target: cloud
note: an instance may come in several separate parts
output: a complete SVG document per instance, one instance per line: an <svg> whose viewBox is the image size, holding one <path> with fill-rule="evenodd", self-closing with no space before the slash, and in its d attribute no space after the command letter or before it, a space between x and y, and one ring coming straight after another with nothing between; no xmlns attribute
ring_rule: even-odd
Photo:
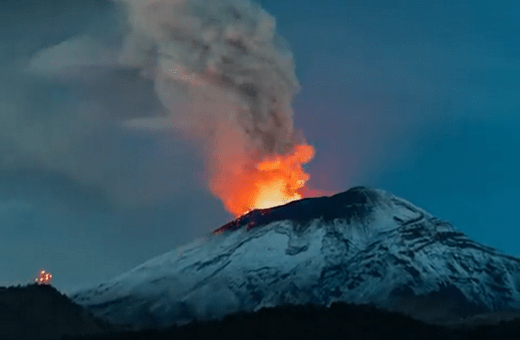
<svg viewBox="0 0 520 340"><path fill-rule="evenodd" d="M117 67L117 50L109 48L108 46L102 46L100 42L88 36L83 36L64 41L55 46L39 51L31 60L27 68L27 72L56 79L68 80L80 78L83 80L90 75L86 72L81 73L82 70L91 70L95 67ZM94 77L99 76L97 73Z"/></svg>
<svg viewBox="0 0 520 340"><path fill-rule="evenodd" d="M150 117L163 117L168 113L155 95L154 84L140 69L118 63L119 51L117 41L91 37L84 34L53 44L57 37L63 36L63 30L78 31L74 26L51 26L44 29L51 31L41 42L39 36L26 35L19 37L11 35L19 41L0 40L0 50L9 51L0 66L0 181L15 181L22 179L55 176L56 180L76 181L79 187L91 188L100 196L99 201L122 207L152 205L168 196L185 192L191 179L175 182L178 178L189 177L188 172L197 174L196 167L199 160L185 143L179 142L180 137L172 133L167 134L132 130L122 125L127 120ZM5 30L15 32L19 29L15 20ZM75 192L79 201L83 200L84 191L80 190ZM23 29L31 32L42 28L35 26ZM59 183L54 184L55 190L60 191ZM36 50L35 46L49 46ZM157 179L158 175L162 177L162 184ZM27 17L31 17L32 13L23 13ZM71 195L63 200L72 200ZM28 26L32 20L26 20Z"/></svg>
<svg viewBox="0 0 520 340"><path fill-rule="evenodd" d="M137 175L130 163L149 161L128 143L127 139L139 140L146 133L157 142L152 148L162 148L157 143L165 138L190 139L203 151L210 188L218 197L229 196L236 186L245 184L258 163L270 156L290 153L297 144L305 143L302 134L294 129L291 102L300 85L296 78L292 55L285 42L275 31L275 19L255 3L247 0L229 0L214 2L168 0L154 1L118 0L113 10L121 12L118 40L80 34L35 52L25 67L15 73L19 83L11 90L15 96L0 97L0 108L3 112L0 130L0 170L31 167L64 173L84 184L101 186L116 200L146 202L166 194L158 187L152 189L145 184L152 182L150 169ZM172 163L170 159L190 146L169 140L169 154L162 150L155 156L164 158L164 163ZM185 159L171 169L171 180L178 179L190 162ZM199 157L191 155L191 159L197 162Z"/></svg>

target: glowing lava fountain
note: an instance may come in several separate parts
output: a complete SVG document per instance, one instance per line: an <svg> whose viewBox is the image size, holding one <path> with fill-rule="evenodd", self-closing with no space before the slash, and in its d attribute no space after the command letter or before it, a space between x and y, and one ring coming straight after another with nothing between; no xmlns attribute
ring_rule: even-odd
<svg viewBox="0 0 520 340"><path fill-rule="evenodd" d="M304 144L294 146L288 154L268 156L249 168L246 172L235 174L231 181L226 181L226 185L211 185L215 194L222 199L227 210L238 217L252 210L257 209L269 208L287 203L302 198L302 190L310 177L304 170L302 166L313 158L314 154L314 148L309 145Z"/></svg>

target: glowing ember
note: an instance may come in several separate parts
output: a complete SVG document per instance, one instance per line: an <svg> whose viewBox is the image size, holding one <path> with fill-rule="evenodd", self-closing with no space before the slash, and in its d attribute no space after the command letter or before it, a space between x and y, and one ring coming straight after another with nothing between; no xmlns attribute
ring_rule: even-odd
<svg viewBox="0 0 520 340"><path fill-rule="evenodd" d="M281 205L302 198L301 192L310 176L303 170L302 165L310 161L314 155L314 151L313 146L305 145L296 145L290 153L283 155L279 155L267 158L258 163L255 168L248 170L250 171L242 176L236 175L221 192L216 194L222 198L226 208L237 217L255 209L261 209Z"/></svg>
<svg viewBox="0 0 520 340"><path fill-rule="evenodd" d="M45 272L45 270L43 270L39 273L39 277L35 279L36 283L41 284L50 284L51 278L52 280L52 274Z"/></svg>

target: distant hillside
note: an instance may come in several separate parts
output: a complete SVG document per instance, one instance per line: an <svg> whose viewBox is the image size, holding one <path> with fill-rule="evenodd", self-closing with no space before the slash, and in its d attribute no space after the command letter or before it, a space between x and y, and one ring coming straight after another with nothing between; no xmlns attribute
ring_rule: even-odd
<svg viewBox="0 0 520 340"><path fill-rule="evenodd" d="M398 313L379 310L375 306L346 304L341 302L332 304L330 308L312 305L296 306L283 306L268 308L252 313L241 312L227 316L220 320L194 322L183 326L173 326L163 330L151 330L78 338L70 337L66 340L199 340L267 340L324 340L344 339L353 340L391 339L400 340L484 340L506 340L520 339L520 319L491 326L479 326L468 330L463 327L453 328L428 324Z"/></svg>
<svg viewBox="0 0 520 340"><path fill-rule="evenodd" d="M288 305L271 308L265 308L253 313L242 312L229 315L220 320L199 321L180 326L175 326L159 330L125 331L93 317L91 313L70 301L67 297L50 286L29 285L25 287L0 288L0 340L48 340L52 339L73 340L178 340L186 339L201 340L292 339L302 340L309 339L347 339L351 340L392 339L405 340L409 339L475 340L488 339L493 340L520 339L520 319L487 326L474 326L488 322L496 322L500 319L507 319L516 315L482 315L477 319L468 319L469 323L463 322L452 328L428 324L398 313L380 310L373 306L335 303L329 308L323 306L307 305L294 306Z"/></svg>
<svg viewBox="0 0 520 340"><path fill-rule="evenodd" d="M34 284L22 287L0 287L0 340L37 340L58 339L65 335L87 335L114 331L114 327L94 317L89 311L73 302L50 285L43 285Z"/></svg>

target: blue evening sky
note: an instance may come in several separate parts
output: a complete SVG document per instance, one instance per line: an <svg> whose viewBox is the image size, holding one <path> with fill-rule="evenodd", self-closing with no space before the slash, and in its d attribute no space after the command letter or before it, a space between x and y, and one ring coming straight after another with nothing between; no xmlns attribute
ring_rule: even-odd
<svg viewBox="0 0 520 340"><path fill-rule="evenodd" d="M520 202L519 158L520 104L520 3L516 1L425 1L419 0L293 1L265 0L261 4L276 20L279 34L286 39L294 55L297 75L303 90L294 99L295 123L316 150L316 158L307 166L313 187L338 193L356 185L367 185L387 190L448 221L475 240L520 257L520 231L516 210ZM180 136L169 133L136 133L118 128L117 117L131 117L159 111L151 82L138 79L138 73L93 70L84 81L40 78L23 71L37 52L79 35L117 39L116 23L118 16L110 1L39 1L0 1L0 285L29 283L41 268L54 273L54 285L66 292L111 278L153 257L195 239L229 221L231 217L205 187L202 156L196 146Z"/></svg>

